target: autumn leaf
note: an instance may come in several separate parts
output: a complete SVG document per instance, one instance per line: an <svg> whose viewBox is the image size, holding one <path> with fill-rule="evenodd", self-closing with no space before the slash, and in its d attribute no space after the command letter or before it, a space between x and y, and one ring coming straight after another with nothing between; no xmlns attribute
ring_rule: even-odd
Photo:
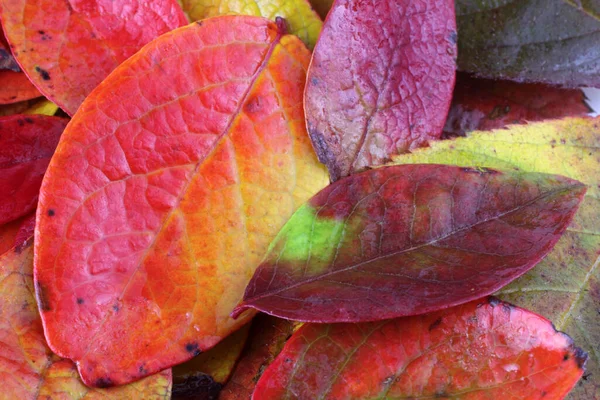
<svg viewBox="0 0 600 400"><path fill-rule="evenodd" d="M265 314L260 314L253 320L250 335L249 344L243 354L236 366L230 379L220 393L219 400L246 400L250 399L257 383L263 372L282 350L286 342L290 337L298 324L292 321L285 320L272 317Z"/></svg>
<svg viewBox="0 0 600 400"><path fill-rule="evenodd" d="M43 176L58 143L60 136L68 121L61 118L37 115L26 116L19 115L0 117L0 170L0 199L0 225L16 219L29 213L35 209Z"/></svg>
<svg viewBox="0 0 600 400"><path fill-rule="evenodd" d="M32 236L34 232L35 222L35 213L31 213L20 218L0 226L0 257L5 253L13 248L22 244L26 240Z"/></svg>
<svg viewBox="0 0 600 400"><path fill-rule="evenodd" d="M473 300L494 292L532 268L554 245L569 224L586 190L584 185L574 180L554 175L512 172L438 165L404 165L377 169L348 177L324 189L296 212L270 245L268 253L247 287L243 303L233 312L236 316L249 307L280 317L307 322L361 322L425 313Z"/></svg>
<svg viewBox="0 0 600 400"><path fill-rule="evenodd" d="M322 27L322 22L318 15L312 8L308 0L183 0L183 9L189 15L192 20L199 20L215 16L230 14L236 14L260 16L274 20L278 17L284 18L288 24L289 32L297 36L312 50L317 40Z"/></svg>
<svg viewBox="0 0 600 400"><path fill-rule="evenodd" d="M493 168L517 168L521 170L564 175L585 183L589 189L574 219L554 249L530 272L501 291L499 296L550 318L559 330L563 330L574 338L590 354L586 378L577 385L569 398L585 400L600 397L600 321L598 314L600 307L600 225L600 174L600 118L567 118L563 120L543 122L490 132L473 132L466 138L431 143L431 148L396 158L396 163L431 163L455 164L464 166L475 165Z"/></svg>
<svg viewBox="0 0 600 400"><path fill-rule="evenodd" d="M561 399L573 386L582 375L587 355L573 344L571 338L555 330L550 321L533 313L492 298L487 298L436 313L392 320L361 324L307 324L295 333L275 361L264 373L255 390L253 399L385 399L444 398L476 400L509 398L530 399Z"/></svg>
<svg viewBox="0 0 600 400"><path fill-rule="evenodd" d="M69 114L73 115L85 97L118 65L155 37L187 23L186 19L176 0L164 0L152 2L136 0L123 0L116 2L87 1L81 2L42 0L32 4L26 0L3 0L0 9L0 16L8 40L13 47L13 52L24 71L40 91Z"/></svg>
<svg viewBox="0 0 600 400"><path fill-rule="evenodd" d="M597 45L600 40L600 8L595 1L565 0L530 0L491 2L468 0L456 0L456 8L459 37L458 65L461 70L474 73L479 76L497 79L509 79L521 82L543 82L567 87L600 86L600 46Z"/></svg>
<svg viewBox="0 0 600 400"><path fill-rule="evenodd" d="M22 247L18 247L0 256L0 334L0 379L2 386L0 398L25 400L48 399L58 398L71 400L88 399L163 399L169 395L171 388L171 371L167 370L130 385L109 389L91 389L83 385L77 374L76 366L70 361L62 359L52 353L46 344L34 296L32 273L33 248L30 241Z"/></svg>
<svg viewBox="0 0 600 400"><path fill-rule="evenodd" d="M40 96L39 92L32 84L24 73L22 73L18 65L14 59L2 31L2 27L0 24L0 104L10 104L31 99Z"/></svg>
<svg viewBox="0 0 600 400"><path fill-rule="evenodd" d="M64 132L41 188L36 235L35 275L48 342L54 351L77 362L84 382L92 386L108 381L120 385L185 361L214 346L219 341L248 322L251 315L236 321L229 317L270 242L296 208L328 183L325 169L316 160L303 122L302 95L310 53L297 37L284 34L276 24L259 17L231 16L206 19L162 36L117 68L87 99Z"/></svg>
<svg viewBox="0 0 600 400"><path fill-rule="evenodd" d="M585 102L586 98L581 89L563 89L540 84L521 84L509 81L475 79L464 73L458 73L453 99L444 130L445 136L464 136L466 132L477 130L489 130L502 128L508 125L552 119L570 116L583 116L592 112Z"/></svg>
<svg viewBox="0 0 600 400"><path fill-rule="evenodd" d="M308 130L319 159L327 166L333 181L369 166L385 163L391 155L405 152L425 144L428 140L440 137L450 104L455 75L456 33L453 2L449 0L365 0L336 0L327 18L314 52L307 80L305 103Z"/></svg>
<svg viewBox="0 0 600 400"><path fill-rule="evenodd" d="M192 399L197 400L217 398L218 394L231 375L246 343L251 324L247 324L220 342L214 347L207 351L202 353L190 360L173 368L173 399Z"/></svg>

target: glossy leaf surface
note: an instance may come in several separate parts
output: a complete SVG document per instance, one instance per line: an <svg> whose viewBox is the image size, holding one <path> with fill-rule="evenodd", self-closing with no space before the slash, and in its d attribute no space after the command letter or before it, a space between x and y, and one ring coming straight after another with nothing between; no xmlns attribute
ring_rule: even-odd
<svg viewBox="0 0 600 400"><path fill-rule="evenodd" d="M466 166L471 165L507 169L516 168L527 171L562 174L581 181L587 185L589 189L574 219L553 250L531 271L502 290L499 296L550 318L559 330L563 330L574 338L590 355L587 365L586 379L582 379L570 395L571 399L586 400L600 397L600 321L598 314L600 305L600 192L600 118L568 118L563 120L531 124L526 126L514 126L507 130L470 133L467 138L432 143L431 148L396 158L397 163L442 163Z"/></svg>
<svg viewBox="0 0 600 400"><path fill-rule="evenodd" d="M68 120L61 118L37 115L26 116L22 115L0 117L0 194L0 224L14 220L34 210L38 199L38 194L42 180L44 174Z"/></svg>
<svg viewBox="0 0 600 400"><path fill-rule="evenodd" d="M458 65L461 70L474 73L483 77L533 82L544 82L568 87L591 86L600 85L600 33L600 7L596 0L521 0L517 1L505 0L492 2L476 0L456 0L456 8L459 37Z"/></svg>
<svg viewBox="0 0 600 400"><path fill-rule="evenodd" d="M250 399L257 383L265 369L272 363L280 352L298 324L292 321L285 320L272 317L265 314L260 314L253 320L250 335L249 344L238 363L230 379L221 392L219 400L246 400Z"/></svg>
<svg viewBox="0 0 600 400"><path fill-rule="evenodd" d="M2 384L0 398L10 400L64 399L68 400L91 399L164 399L169 395L171 388L171 372L168 370L130 385L109 389L91 389L83 385L77 373L76 367L71 361L62 359L52 353L45 342L42 326L35 300L32 273L33 249L30 242L23 247L11 250L0 257L0 336L0 380Z"/></svg>
<svg viewBox="0 0 600 400"><path fill-rule="evenodd" d="M40 91L69 114L73 115L85 97L118 65L155 37L187 23L186 19L176 0L147 1L135 0L123 0L116 2L109 0L54 1L4 0L0 9L0 14L7 38L13 48L13 53L24 71Z"/></svg>
<svg viewBox="0 0 600 400"><path fill-rule="evenodd" d="M585 101L585 96L580 89L563 89L540 84L521 84L509 81L501 81L482 79L475 79L463 73L458 73L453 99L444 130L445 136L464 136L466 132L478 130L489 130L502 128L512 124L519 124L569 116L585 116L591 112Z"/></svg>
<svg viewBox="0 0 600 400"><path fill-rule="evenodd" d="M492 298L488 298L439 312L425 315L365 324L305 325L294 334L274 363L265 371L254 392L253 399L398 399L443 398L476 400L509 398L530 399L561 399L582 375L587 355L573 344L571 338L555 330L550 321L530 312Z"/></svg>
<svg viewBox="0 0 600 400"><path fill-rule="evenodd" d="M283 34L275 23L259 17L231 16L207 19L162 36L124 63L88 97L63 135L41 189L36 236L36 269L37 295L45 301L42 316L50 346L59 354L77 361L83 380L91 386L109 380L115 384L128 382L195 357L246 323L251 316L235 321L229 317L270 242L296 208L327 183L326 171L316 160L305 128L301 98L310 54L298 37Z"/></svg>
<svg viewBox="0 0 600 400"><path fill-rule="evenodd" d="M318 157L328 168L333 181L370 166L385 163L391 155L406 152L440 136L450 104L455 75L456 33L453 0L337 0L328 15L311 61L305 96L305 106L309 133Z"/></svg>
<svg viewBox="0 0 600 400"><path fill-rule="evenodd" d="M210 17L228 14L237 14L259 16L274 20L278 17L284 18L288 25L289 33L296 35L312 50L318 38L322 26L322 22L318 15L312 8L308 0L183 0L183 9L189 15L192 20L199 20Z"/></svg>
<svg viewBox="0 0 600 400"><path fill-rule="evenodd" d="M250 307L287 319L311 322L359 322L419 314L449 307L492 293L532 268L555 244L571 220L586 190L584 184L560 176L435 165L403 165L372 170L343 179L327 187L298 210L277 236L247 288L242 305L236 309L236 315Z"/></svg>

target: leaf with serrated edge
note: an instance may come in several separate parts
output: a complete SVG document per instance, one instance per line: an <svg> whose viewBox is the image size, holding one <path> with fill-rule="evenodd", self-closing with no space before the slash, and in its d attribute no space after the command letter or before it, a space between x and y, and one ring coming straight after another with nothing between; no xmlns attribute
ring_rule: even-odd
<svg viewBox="0 0 600 400"><path fill-rule="evenodd" d="M297 36L311 49L314 47L322 27L322 22L319 16L312 8L308 0L183 0L183 9L189 15L192 20L198 20L210 17L228 14L236 14L260 16L274 20L278 17L284 18L288 24L289 32Z"/></svg>
<svg viewBox="0 0 600 400"><path fill-rule="evenodd" d="M161 36L121 65L88 97L63 134L41 188L36 234L35 276L38 296L49 306L42 313L47 340L54 351L77 362L84 381L91 386L108 379L119 385L187 360L208 349L246 323L251 316L235 321L229 317L271 240L296 208L328 183L326 172L315 156L303 122L302 95L310 53L296 36L283 34L279 26L261 17L226 16L207 19Z"/></svg>
<svg viewBox="0 0 600 400"><path fill-rule="evenodd" d="M328 15L313 54L307 80L305 103L308 130L318 157L328 167L332 181L374 165L379 165L389 160L391 155L405 152L425 144L428 140L440 137L450 104L455 77L456 31L453 0L337 0Z"/></svg>
<svg viewBox="0 0 600 400"><path fill-rule="evenodd" d="M171 371L167 370L130 385L107 389L92 389L85 386L78 376L75 364L52 354L45 341L40 318L35 300L32 274L33 249L30 242L0 256L0 333L0 381L2 385L0 392L0 398L10 400L67 399L72 400L89 399L163 399L169 396L171 388Z"/></svg>
<svg viewBox="0 0 600 400"><path fill-rule="evenodd" d="M83 100L109 73L148 42L162 34L188 23L178 3L174 0L149 1L135 0L87 0L71 1L41 0L33 2L26 0L3 0L0 6L0 16L8 42L12 45L13 54L23 70L40 91L70 115L75 113Z"/></svg>
<svg viewBox="0 0 600 400"><path fill-rule="evenodd" d="M574 180L555 175L511 172L440 165L402 165L375 169L340 180L321 191L295 213L273 241L265 258L247 287L243 303L233 312L236 316L249 307L283 318L309 322L362 322L425 313L463 303L492 293L531 269L553 246L569 224L586 190L584 185Z"/></svg>
<svg viewBox="0 0 600 400"><path fill-rule="evenodd" d="M587 355L575 346L568 336L555 330L550 321L538 315L492 298L487 298L436 313L373 323L324 325L308 324L299 329L288 342L282 352L263 374L253 395L253 400L302 399L426 399L443 398L477 400L516 398L525 400L540 399L561 399L582 375Z"/></svg>
<svg viewBox="0 0 600 400"><path fill-rule="evenodd" d="M396 163L434 163L455 164L464 166L477 165L485 167L506 169L517 168L526 171L561 174L585 183L589 189L574 219L553 250L534 269L499 292L500 297L532 310L551 319L559 330L563 330L577 341L590 355L587 367L586 379L582 379L570 395L569 399L586 400L600 397L600 215L600 174L600 118L568 118L563 120L543 122L490 132L473 132L466 138L432 143L431 148L417 151L413 154L396 158Z"/></svg>

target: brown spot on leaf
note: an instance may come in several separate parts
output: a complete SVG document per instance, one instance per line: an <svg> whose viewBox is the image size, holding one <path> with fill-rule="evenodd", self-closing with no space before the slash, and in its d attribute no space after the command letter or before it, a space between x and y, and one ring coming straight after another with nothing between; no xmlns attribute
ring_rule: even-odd
<svg viewBox="0 0 600 400"><path fill-rule="evenodd" d="M49 209L47 212L47 214L49 217L53 217L55 215L55 211L53 209Z"/></svg>
<svg viewBox="0 0 600 400"><path fill-rule="evenodd" d="M36 66L35 69L40 75L42 79L46 81L51 79L49 72L43 69L38 66Z"/></svg>
<svg viewBox="0 0 600 400"><path fill-rule="evenodd" d="M194 357L195 356L199 355L201 352L201 350L199 348L197 343L190 343L192 342L185 344L185 349L188 353L192 353Z"/></svg>
<svg viewBox="0 0 600 400"><path fill-rule="evenodd" d="M114 386L114 385L113 381L109 378L99 378L95 381L94 385L95 387L100 388L108 388Z"/></svg>
<svg viewBox="0 0 600 400"><path fill-rule="evenodd" d="M259 112L261 109L261 97L259 96L252 96L244 106L244 111L249 114L253 114Z"/></svg>
<svg viewBox="0 0 600 400"><path fill-rule="evenodd" d="M39 309L43 312L47 312L51 310L49 299L48 289L47 289L46 285L38 281L35 281L35 287L36 297Z"/></svg>
<svg viewBox="0 0 600 400"><path fill-rule="evenodd" d="M440 325L442 321L442 317L440 317L434 321L429 327L429 331L431 331Z"/></svg>

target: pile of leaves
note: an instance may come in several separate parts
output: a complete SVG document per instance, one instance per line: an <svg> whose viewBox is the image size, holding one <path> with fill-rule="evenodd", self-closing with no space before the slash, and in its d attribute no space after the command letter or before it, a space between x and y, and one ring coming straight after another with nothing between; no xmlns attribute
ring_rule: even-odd
<svg viewBox="0 0 600 400"><path fill-rule="evenodd" d="M156 398L221 399L381 399L420 398L485 399L600 399L600 119L590 117L580 86L600 86L600 5L599 1L535 0L488 2L472 0L210 0L0 0L0 189L0 397L10 399Z"/></svg>

